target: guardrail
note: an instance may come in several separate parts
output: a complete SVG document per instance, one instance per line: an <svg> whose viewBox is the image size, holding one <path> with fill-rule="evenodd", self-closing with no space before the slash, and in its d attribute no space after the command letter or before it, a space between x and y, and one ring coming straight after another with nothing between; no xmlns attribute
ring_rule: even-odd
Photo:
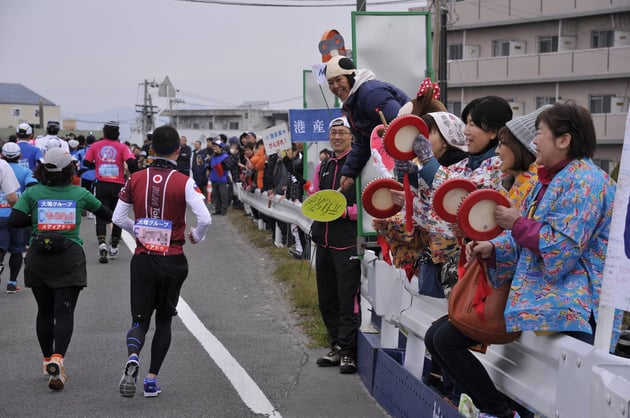
<svg viewBox="0 0 630 418"><path fill-rule="evenodd" d="M610 354L608 350L587 344L563 334L538 336L531 332L524 332L518 340L510 344L489 346L486 354L476 354L488 371L496 385L515 400L540 416L559 418L570 417L628 417L630 413L630 360ZM403 271L392 266L379 259L372 250L365 250L362 259L362 308L363 318L362 329L371 328L369 312L380 317L380 349L398 348L400 332L407 336L402 364L405 370L421 382L425 361L424 334L433 321L447 312L446 300L420 295L416 276L409 282ZM267 215L281 221L298 225L305 232L309 233L311 221L302 215L300 203L290 202L276 195L270 199L265 195L243 191L240 187L234 187L242 202ZM431 412L424 413L417 410L413 415L428 416ZM433 416L444 416L436 413L433 405Z"/></svg>

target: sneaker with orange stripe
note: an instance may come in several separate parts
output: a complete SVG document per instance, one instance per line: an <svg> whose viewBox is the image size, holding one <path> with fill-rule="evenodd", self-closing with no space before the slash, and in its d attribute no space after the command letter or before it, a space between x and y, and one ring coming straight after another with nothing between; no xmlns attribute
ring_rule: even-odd
<svg viewBox="0 0 630 418"><path fill-rule="evenodd" d="M65 373L64 362L63 356L59 354L53 354L51 357L49 362L46 366L46 370L49 376L49 381L48 385L51 390L59 391L64 389L67 378Z"/></svg>

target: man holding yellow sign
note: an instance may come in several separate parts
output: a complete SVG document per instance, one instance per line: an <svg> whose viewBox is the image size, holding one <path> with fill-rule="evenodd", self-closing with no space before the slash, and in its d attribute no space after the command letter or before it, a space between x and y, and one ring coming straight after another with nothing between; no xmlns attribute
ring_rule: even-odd
<svg viewBox="0 0 630 418"><path fill-rule="evenodd" d="M324 367L340 366L340 373L348 374L356 373L357 331L360 325L359 295L361 272L356 248L357 228L356 221L357 217L356 194L355 188L351 188L343 193L337 192L340 186L341 170L351 149L353 139L348 121L344 116L333 120L329 126L329 139L334 153L331 157L321 162L313 183L317 193L303 203L303 212L314 219L311 230L312 240L317 245L315 259L319 306L323 321L327 328L331 345L331 352L317 360L317 365Z"/></svg>

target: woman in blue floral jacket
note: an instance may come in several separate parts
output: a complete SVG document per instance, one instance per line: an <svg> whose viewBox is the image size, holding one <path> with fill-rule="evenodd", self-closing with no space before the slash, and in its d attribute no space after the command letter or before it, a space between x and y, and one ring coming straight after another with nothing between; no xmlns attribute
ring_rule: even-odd
<svg viewBox="0 0 630 418"><path fill-rule="evenodd" d="M497 267L490 270L491 279L496 286L512 279L511 291L505 313L506 324L509 331L523 330L568 332L585 341L592 343L599 300L615 192L615 185L608 175L591 161L596 145L595 132L591 116L585 108L572 103L558 103L537 118L537 134L534 144L538 150L539 182L525 202L526 213L521 214L517 208L497 208L496 217L499 225L510 230L494 240L470 245L472 255L479 253L484 257L490 257L494 249Z"/></svg>
<svg viewBox="0 0 630 418"><path fill-rule="evenodd" d="M536 117L536 137L532 145L536 146L539 182L525 200L522 211L517 208L496 208L495 215L496 222L508 231L491 241L472 242L467 245L468 258L479 255L488 261L490 279L496 287L511 279L511 289L504 315L508 331L562 332L592 344L594 335L615 192L615 185L608 175L593 163L592 158L596 145L595 129L589 110L572 103L557 103ZM498 391L480 362L471 355L469 360L449 363L449 370L466 389L481 410L493 414L483 416L513 417L504 394ZM436 347L445 358L450 358L448 347Z"/></svg>

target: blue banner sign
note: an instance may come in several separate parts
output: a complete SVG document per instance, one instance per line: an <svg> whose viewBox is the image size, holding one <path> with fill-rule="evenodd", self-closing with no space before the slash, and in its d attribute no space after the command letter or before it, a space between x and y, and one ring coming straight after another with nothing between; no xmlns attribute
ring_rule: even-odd
<svg viewBox="0 0 630 418"><path fill-rule="evenodd" d="M310 142L329 141L328 130L328 126L331 121L341 115L341 108L336 108L326 109L289 109L289 126L291 133L291 142Z"/></svg>

